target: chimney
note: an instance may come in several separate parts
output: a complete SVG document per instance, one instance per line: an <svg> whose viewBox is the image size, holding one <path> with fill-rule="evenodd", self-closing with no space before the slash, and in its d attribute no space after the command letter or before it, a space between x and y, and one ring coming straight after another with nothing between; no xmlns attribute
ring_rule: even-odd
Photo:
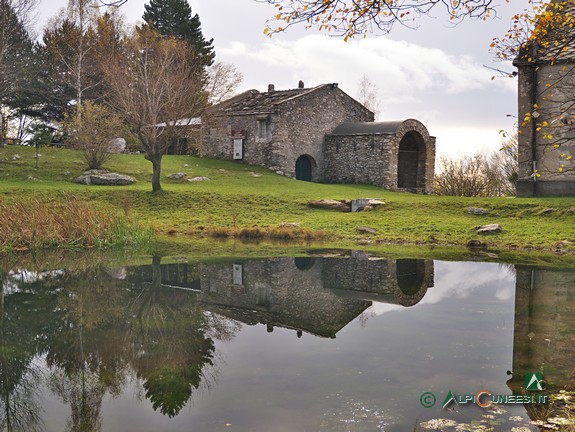
<svg viewBox="0 0 575 432"><path fill-rule="evenodd" d="M304 83L301 79L298 84L298 88L300 89L304 89Z"/></svg>
<svg viewBox="0 0 575 432"><path fill-rule="evenodd" d="M268 84L268 92L272 92L275 91L275 85L273 84Z"/></svg>

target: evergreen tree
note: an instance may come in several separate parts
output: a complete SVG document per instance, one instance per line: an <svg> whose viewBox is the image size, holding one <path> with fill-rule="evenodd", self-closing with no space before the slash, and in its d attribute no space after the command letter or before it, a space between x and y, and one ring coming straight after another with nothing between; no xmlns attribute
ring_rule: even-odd
<svg viewBox="0 0 575 432"><path fill-rule="evenodd" d="M204 67L210 66L214 63L215 54L213 44L213 39L207 41L202 34L200 19L197 13L192 17L192 10L187 0L151 0L149 5L145 5L145 11L142 19L153 29L163 36L186 41L200 58L201 64Z"/></svg>
<svg viewBox="0 0 575 432"><path fill-rule="evenodd" d="M34 61L33 44L27 31L22 17L18 15L18 12L8 0L0 0L0 107L9 107L17 110L21 105L21 99L29 84L33 81L32 70L32 65ZM6 134L7 127L5 111L0 116L0 139Z"/></svg>

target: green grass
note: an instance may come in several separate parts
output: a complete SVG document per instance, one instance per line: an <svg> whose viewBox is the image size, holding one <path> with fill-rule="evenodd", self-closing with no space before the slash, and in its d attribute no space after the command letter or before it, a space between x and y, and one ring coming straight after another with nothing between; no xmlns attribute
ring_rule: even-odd
<svg viewBox="0 0 575 432"><path fill-rule="evenodd" d="M159 241L183 244L205 238L207 246L215 241L209 238L218 232L223 237L243 237L252 241L290 239L304 242L320 238L330 246L348 247L358 245L377 250L392 245L442 247L448 246L463 247L471 240L479 240L488 248L506 251L520 250L552 253L556 242L567 241L560 246L565 254L575 251L575 216L566 211L575 207L575 198L468 198L431 196L389 192L373 186L355 185L328 185L303 182L276 175L265 168L232 162L182 156L167 156L163 158L162 174L164 193L151 194L151 164L141 155L115 155L105 168L130 175L137 179L137 184L125 187L88 187L72 183L71 179L85 170L79 154L71 150L44 148L40 150L39 169L35 169L34 149L10 145L0 149L0 193L4 198L13 195L25 200L40 196L54 201L71 194L79 199L92 202L103 208L119 210L154 230ZM387 204L372 212L348 213L311 209L306 206L307 201L314 199L354 199L362 197L382 198ZM502 234L487 236L475 235L474 226L499 222L503 228ZM187 173L188 177L207 176L212 180L208 182L169 181L165 176L179 171ZM473 216L465 213L469 206L486 208L490 213L485 216ZM284 222L298 222L301 227L287 234L277 227ZM360 234L357 226L371 226L379 232L373 235ZM552 214L541 214L545 208L555 208ZM22 157L18 160L11 160L16 153ZM68 170L72 175L63 175Z"/></svg>

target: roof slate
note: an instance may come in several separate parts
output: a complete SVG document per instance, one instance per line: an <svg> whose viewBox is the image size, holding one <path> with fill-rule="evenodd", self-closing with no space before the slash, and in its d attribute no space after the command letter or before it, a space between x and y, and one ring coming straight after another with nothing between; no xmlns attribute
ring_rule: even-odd
<svg viewBox="0 0 575 432"><path fill-rule="evenodd" d="M229 115L267 114L274 113L278 111L280 105L286 102L309 94L327 86L331 86L333 84L325 84L312 88L305 89L276 90L269 92L261 92L254 90L247 91L236 101L223 109Z"/></svg>

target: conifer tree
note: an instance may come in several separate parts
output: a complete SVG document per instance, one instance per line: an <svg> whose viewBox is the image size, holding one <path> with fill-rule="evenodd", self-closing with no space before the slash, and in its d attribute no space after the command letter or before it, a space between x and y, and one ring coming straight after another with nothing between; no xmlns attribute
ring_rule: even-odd
<svg viewBox="0 0 575 432"><path fill-rule="evenodd" d="M165 37L170 37L187 42L191 47L195 54L199 56L201 64L204 68L213 64L215 56L213 44L213 39L206 40L202 33L200 19L198 14L192 15L192 10L187 0L151 0L149 4L145 5L145 11L142 19L153 29L161 35Z"/></svg>

